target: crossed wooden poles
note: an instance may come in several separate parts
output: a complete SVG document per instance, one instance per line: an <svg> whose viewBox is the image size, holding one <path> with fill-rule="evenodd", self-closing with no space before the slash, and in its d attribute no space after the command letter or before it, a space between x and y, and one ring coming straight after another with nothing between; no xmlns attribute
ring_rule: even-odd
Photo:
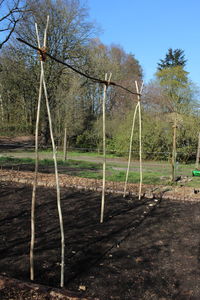
<svg viewBox="0 0 200 300"><path fill-rule="evenodd" d="M63 220L61 205L60 191L59 182L57 162L56 153L56 148L54 139L52 122L50 109L46 85L45 78L44 68L44 64L46 57L45 53L46 49L47 33L49 21L49 15L47 19L46 27L44 32L43 47L41 47L37 24L35 22L35 25L37 40L40 57L40 65L41 69L37 113L36 121L35 140L35 174L34 178L32 194L31 215L31 232L30 255L30 279L34 281L34 255L35 233L35 217L36 195L36 191L38 180L38 167L39 163L38 146L39 126L42 94L42 90L44 91L50 131L50 134L53 152L53 157L55 170L55 174L57 197L57 204L59 220L60 224L61 242L61 265L60 286L63 287L64 285L64 269L65 263L64 259L65 253L65 242ZM142 175L142 154L141 131L141 95L143 88L143 82L139 90L137 81L135 81L136 93L131 92L132 94L136 94L138 99L133 118L130 141L128 163L124 188L124 196L125 198L130 166L132 147L133 136L134 130L137 111L139 116L139 145L140 167L139 199L141 199ZM106 96L107 90L109 86L112 74L110 73L109 77L105 73L105 81L101 81L104 85L103 94L102 104L103 128L103 169L102 192L101 206L100 223L103 223L104 218L105 196L106 163L106 119L105 115L106 109Z"/></svg>
<svg viewBox="0 0 200 300"><path fill-rule="evenodd" d="M43 65L46 57L42 56L41 57L40 65L41 67L40 82L38 102L36 122L35 141L35 157L36 155L35 164L35 176L33 186L32 196L31 223L31 234L30 257L30 276L31 280L34 280L34 254L35 232L35 216L36 194L36 190L38 178L38 163L39 159L38 152L38 140L39 124L41 105L42 89L43 87L46 103L46 105L49 123L51 141L52 145L53 152L53 156L55 171L56 186L57 196L57 205L60 225L61 239L61 269L60 286L63 287L64 285L64 250L65 246L64 235L64 230L62 213L61 206L60 192L58 172L56 154L56 148L53 133L53 129L50 109L44 73L44 67ZM49 21L49 17L47 17L47 22L44 34L43 49L46 49L47 32ZM35 24L36 33L37 37L38 48L41 48L37 24Z"/></svg>
<svg viewBox="0 0 200 300"><path fill-rule="evenodd" d="M125 182L124 187L124 192L123 196L125 197L126 193L128 179L130 167L131 158L132 146L135 123L137 111L138 111L139 119L139 146L140 168L140 173L139 194L139 199L141 199L142 179L142 139L141 134L142 134L141 113L141 95L143 88L143 82L139 90L137 81L135 81L135 83L137 94L138 101L134 111L132 126L130 139L129 154L128 163ZM100 219L100 223L103 223L104 216L105 196L105 180L106 158L106 146L105 125L105 108L106 92L109 85L104 85L103 96L102 106L103 122L103 171L102 190L101 211ZM110 72L110 78L109 76L108 83L110 80L112 75ZM107 74L105 74L105 80L107 80Z"/></svg>
<svg viewBox="0 0 200 300"><path fill-rule="evenodd" d="M139 152L140 170L140 174L139 193L139 199L141 199L142 180L143 180L142 169L142 136L141 138L142 133L141 114L141 95L143 88L143 81L141 86L140 89L139 89L137 81L135 81L136 90L138 94L137 99L138 97L138 102L135 108L134 114L133 117L131 132L129 150L128 164L127 168L126 177L124 187L124 192L123 196L125 197L126 196L126 192L128 179L130 167L131 158L132 148L133 136L135 125L136 115L138 110L139 124Z"/></svg>

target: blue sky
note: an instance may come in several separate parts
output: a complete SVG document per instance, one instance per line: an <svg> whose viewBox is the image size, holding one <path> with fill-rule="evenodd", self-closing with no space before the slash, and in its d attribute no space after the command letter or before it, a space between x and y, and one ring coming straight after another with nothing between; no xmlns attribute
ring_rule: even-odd
<svg viewBox="0 0 200 300"><path fill-rule="evenodd" d="M159 60L165 57L168 48L180 48L184 50L186 59L188 60L186 69L189 73L190 79L200 87L200 1L198 0L117 0L82 0L81 2L86 4L89 9L89 17L91 21L95 21L101 27L102 33L98 36L105 45L118 44L122 46L126 52L134 54L139 61L143 69L145 83L153 78Z"/></svg>

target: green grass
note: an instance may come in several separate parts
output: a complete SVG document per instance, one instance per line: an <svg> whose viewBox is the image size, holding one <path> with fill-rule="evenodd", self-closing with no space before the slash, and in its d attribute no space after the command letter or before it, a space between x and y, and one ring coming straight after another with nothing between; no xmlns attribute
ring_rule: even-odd
<svg viewBox="0 0 200 300"><path fill-rule="evenodd" d="M69 160L66 161L60 160L57 161L58 166L64 166L74 168L81 168L85 169L96 170L100 168L102 164L85 161ZM9 165L28 164L33 164L35 163L35 159L27 158L21 158L9 157L5 156L7 157L0 157L0 165L4 166ZM51 159L43 159L39 161L39 164L42 166L54 166L54 161Z"/></svg>
<svg viewBox="0 0 200 300"><path fill-rule="evenodd" d="M91 151L90 153L90 151L86 152L87 151L83 151L79 150L81 151L69 151L67 152L67 156L77 157L81 156L80 157L84 156L87 157L103 157L103 154L101 153ZM118 158L121 156L115 155L117 154L108 153L106 154L107 158ZM40 150L39 153L52 153L52 150L48 149L46 150ZM59 149L57 152L58 156L63 156L63 151L59 151ZM32 152L34 151L29 151Z"/></svg>
<svg viewBox="0 0 200 300"><path fill-rule="evenodd" d="M163 175L159 173L155 173L151 172L152 173L144 173L143 176L143 183L146 184L166 184L170 181L168 180L170 179L162 180L159 178ZM120 172L115 171L113 172L107 176L107 180L114 181L120 181L124 182L126 177L126 171L118 171ZM131 172L129 173L128 182L131 183L139 183L140 181L140 176L139 172Z"/></svg>
<svg viewBox="0 0 200 300"><path fill-rule="evenodd" d="M0 165L2 165L3 166L13 164L11 165L22 164L33 164L35 160L30 158L19 158L4 156L0 156Z"/></svg>
<svg viewBox="0 0 200 300"><path fill-rule="evenodd" d="M200 188L200 177L194 177L193 176L192 181L186 183L184 186L196 188Z"/></svg>
<svg viewBox="0 0 200 300"><path fill-rule="evenodd" d="M88 178L102 179L102 164L88 161L69 160L65 161L59 159L58 161L59 172L70 175ZM161 184L166 185L170 184L171 167L169 163L165 162L143 162L143 184ZM125 180L127 163L122 164L112 163L108 163L106 170L106 180L113 181L119 181L124 182ZM179 164L176 174L191 177L192 181L183 184L186 186L195 187L200 187L200 177L192 177L192 170L194 170L194 164ZM34 165L35 161L36 160L29 158L1 157L0 158L0 166L11 166L27 164ZM140 179L138 162L133 162L131 168L129 176L128 182L133 183L138 183ZM54 161L51 159L43 159L39 161L39 166L54 167ZM116 170L117 166L120 170Z"/></svg>

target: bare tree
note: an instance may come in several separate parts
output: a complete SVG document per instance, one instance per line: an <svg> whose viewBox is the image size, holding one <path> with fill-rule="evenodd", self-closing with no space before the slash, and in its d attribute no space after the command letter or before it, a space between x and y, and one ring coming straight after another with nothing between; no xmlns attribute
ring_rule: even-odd
<svg viewBox="0 0 200 300"><path fill-rule="evenodd" d="M24 1L22 0L14 0L10 1L6 0L0 0L0 37L1 35L0 44L0 49L2 48L4 44L8 41L15 29L17 24L22 17L26 9L25 10L26 5Z"/></svg>

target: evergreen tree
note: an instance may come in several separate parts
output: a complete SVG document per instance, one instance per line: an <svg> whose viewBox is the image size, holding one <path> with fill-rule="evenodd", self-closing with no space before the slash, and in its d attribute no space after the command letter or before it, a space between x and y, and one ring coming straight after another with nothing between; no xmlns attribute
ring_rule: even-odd
<svg viewBox="0 0 200 300"><path fill-rule="evenodd" d="M177 49L173 50L172 48L169 48L167 53L164 59L161 59L159 63L158 64L158 70L162 70L166 68L181 66L183 68L185 67L187 60L185 59L185 55L183 50L181 49Z"/></svg>
<svg viewBox="0 0 200 300"><path fill-rule="evenodd" d="M165 103L168 108L170 112L182 112L187 110L190 100L190 83L188 77L188 72L184 69L187 60L185 58L184 51L180 49L174 49L170 48L164 59L158 63L158 69L156 73L156 76L162 89L166 99Z"/></svg>

